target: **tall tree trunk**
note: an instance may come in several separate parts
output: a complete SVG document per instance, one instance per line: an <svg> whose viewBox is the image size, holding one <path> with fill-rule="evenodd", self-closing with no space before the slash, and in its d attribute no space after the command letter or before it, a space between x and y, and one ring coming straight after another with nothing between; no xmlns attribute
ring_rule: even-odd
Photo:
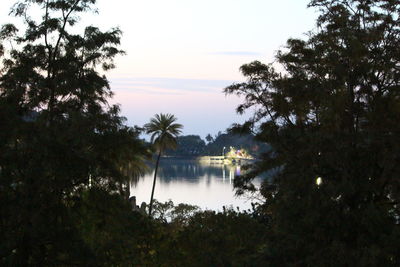
<svg viewBox="0 0 400 267"><path fill-rule="evenodd" d="M151 216L153 200L154 193L156 181L156 179L159 163L161 155L161 150L160 150L157 158L155 170L154 175L152 190L150 202L149 207L149 216Z"/></svg>
<svg viewBox="0 0 400 267"><path fill-rule="evenodd" d="M129 200L130 194L130 183L128 180L125 185L124 183L124 196L125 200Z"/></svg>

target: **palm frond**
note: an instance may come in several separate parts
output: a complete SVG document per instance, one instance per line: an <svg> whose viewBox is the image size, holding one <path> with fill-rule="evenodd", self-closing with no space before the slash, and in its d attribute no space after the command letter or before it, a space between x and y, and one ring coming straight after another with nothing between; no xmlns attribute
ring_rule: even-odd
<svg viewBox="0 0 400 267"><path fill-rule="evenodd" d="M151 134L151 141L154 145L159 151L164 151L167 149L175 149L177 145L176 139L182 131L183 125L176 123L177 119L173 114L165 114L161 113L156 115L150 119L150 122L144 125L145 130L147 134Z"/></svg>

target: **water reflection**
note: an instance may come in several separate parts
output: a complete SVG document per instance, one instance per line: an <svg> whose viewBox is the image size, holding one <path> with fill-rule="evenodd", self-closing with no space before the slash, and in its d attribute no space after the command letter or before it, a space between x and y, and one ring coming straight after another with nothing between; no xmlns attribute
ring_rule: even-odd
<svg viewBox="0 0 400 267"><path fill-rule="evenodd" d="M210 184L212 179L217 179L222 178L222 181L229 181L230 185L232 183L235 176L240 174L241 165L230 165L214 164L200 163L196 161L192 160L165 160L160 164L158 176L161 183L168 183L172 182L181 181L192 183L201 183L202 178L206 179L208 185Z"/></svg>
<svg viewBox="0 0 400 267"><path fill-rule="evenodd" d="M222 206L229 206L238 207L242 209L247 209L251 207L250 201L244 198L238 198L234 197L233 182L234 177L241 174L241 165L206 164L191 160L167 160L163 159L160 164L155 193L155 198L161 201L166 201L171 198L174 203L188 203L200 206L203 209L222 210ZM153 173L149 173L138 181L136 185L131 187L131 195L135 195L140 204L141 201L149 202ZM257 181L254 183L258 184L261 182Z"/></svg>

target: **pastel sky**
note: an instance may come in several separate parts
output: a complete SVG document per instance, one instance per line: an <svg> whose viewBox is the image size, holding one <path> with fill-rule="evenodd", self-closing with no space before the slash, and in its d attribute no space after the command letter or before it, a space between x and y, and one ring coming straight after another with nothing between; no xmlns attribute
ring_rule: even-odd
<svg viewBox="0 0 400 267"><path fill-rule="evenodd" d="M234 82L243 80L238 68L243 64L258 60L268 63L273 61L273 57L277 50L283 48L288 38L303 38L305 33L314 28L317 14L314 9L306 9L308 0L114 0L98 0L98 15L86 14L82 20L82 24L98 26L104 30L117 26L123 30L122 47L128 55L116 58L117 68L107 74L115 95L111 102L121 104L122 114L128 119L127 124L143 126L154 114L162 112L175 114L184 126L184 134L197 134L203 137L209 133L214 134L225 129L235 122L241 122L246 118L235 114L235 107L241 100L231 95L227 97L222 93L223 88ZM0 24L10 21L7 13L15 0L0 0Z"/></svg>

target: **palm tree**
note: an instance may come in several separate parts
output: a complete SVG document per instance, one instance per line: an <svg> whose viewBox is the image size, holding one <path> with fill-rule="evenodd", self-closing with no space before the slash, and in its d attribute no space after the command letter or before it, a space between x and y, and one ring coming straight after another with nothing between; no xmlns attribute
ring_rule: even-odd
<svg viewBox="0 0 400 267"><path fill-rule="evenodd" d="M157 174L160 158L163 152L167 149L175 149L177 145L176 138L181 133L182 125L178 123L174 123L178 120L174 115L170 114L164 114L160 113L155 115L154 118L151 118L150 122L144 125L147 134L151 134L151 141L158 154L155 169L152 190L149 208L149 216L151 216L153 200Z"/></svg>

